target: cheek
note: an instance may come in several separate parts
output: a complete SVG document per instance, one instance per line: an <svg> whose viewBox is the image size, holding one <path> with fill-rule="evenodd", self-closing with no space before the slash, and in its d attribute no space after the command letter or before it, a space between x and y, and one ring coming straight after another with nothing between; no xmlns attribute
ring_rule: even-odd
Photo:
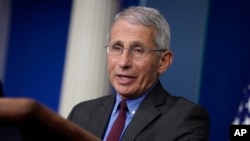
<svg viewBox="0 0 250 141"><path fill-rule="evenodd" d="M137 68L140 72L140 78L143 79L148 78L146 79L151 79L157 77L158 71L157 72L158 68L157 62L148 61L144 61L147 62L136 66L138 66L138 68Z"/></svg>
<svg viewBox="0 0 250 141"><path fill-rule="evenodd" d="M107 63L108 73L109 79L114 86L115 84L115 75L117 71L117 66L118 62L117 64L117 59L109 58L107 59Z"/></svg>
<svg viewBox="0 0 250 141"><path fill-rule="evenodd" d="M108 60L107 63L108 75L110 80L112 81L112 76L114 69L114 63L113 62Z"/></svg>
<svg viewBox="0 0 250 141"><path fill-rule="evenodd" d="M114 68L115 64L115 61L109 58L107 60L108 70L110 74Z"/></svg>

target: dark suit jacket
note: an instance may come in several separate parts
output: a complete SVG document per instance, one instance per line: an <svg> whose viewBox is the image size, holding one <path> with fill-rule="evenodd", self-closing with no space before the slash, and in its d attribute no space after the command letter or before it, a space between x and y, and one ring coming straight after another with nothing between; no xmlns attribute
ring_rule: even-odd
<svg viewBox="0 0 250 141"><path fill-rule="evenodd" d="M159 81L156 86L142 102L135 114L133 118L127 128L124 134L123 141L207 141L209 134L209 117L206 111L201 107L183 98L179 97L172 96L167 92L163 88ZM100 138L103 138L106 128L108 124L109 120L115 100L115 96L111 95L93 100L81 103L75 106L69 115L68 119L72 121Z"/></svg>
<svg viewBox="0 0 250 141"><path fill-rule="evenodd" d="M2 83L0 79L0 97L3 97L4 96Z"/></svg>

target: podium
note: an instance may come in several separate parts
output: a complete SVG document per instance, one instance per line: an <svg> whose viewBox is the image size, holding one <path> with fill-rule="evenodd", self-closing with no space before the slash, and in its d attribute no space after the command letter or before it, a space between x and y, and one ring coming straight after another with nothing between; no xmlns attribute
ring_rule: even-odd
<svg viewBox="0 0 250 141"><path fill-rule="evenodd" d="M0 98L0 141L51 141L49 140L56 141L101 141L99 139L87 131L79 127L72 122L65 119L54 112L45 106L39 103L34 100L25 98Z"/></svg>

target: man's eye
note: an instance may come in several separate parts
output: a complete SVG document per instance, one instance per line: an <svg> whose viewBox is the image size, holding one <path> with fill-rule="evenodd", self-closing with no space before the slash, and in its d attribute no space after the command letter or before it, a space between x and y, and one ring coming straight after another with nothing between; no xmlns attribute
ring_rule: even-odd
<svg viewBox="0 0 250 141"><path fill-rule="evenodd" d="M122 50L124 48L118 45L114 45L113 47L112 45L112 50Z"/></svg>
<svg viewBox="0 0 250 141"><path fill-rule="evenodd" d="M145 50L144 49L140 47L136 47L135 49L134 47L132 51L134 52L132 53L143 54Z"/></svg>

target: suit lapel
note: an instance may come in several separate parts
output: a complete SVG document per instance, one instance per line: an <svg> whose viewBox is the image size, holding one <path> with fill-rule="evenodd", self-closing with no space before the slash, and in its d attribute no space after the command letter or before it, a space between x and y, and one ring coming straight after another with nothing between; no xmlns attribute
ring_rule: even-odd
<svg viewBox="0 0 250 141"><path fill-rule="evenodd" d="M111 96L106 99L101 102L103 103L101 103L99 108L94 112L93 112L91 116L92 116L93 121L96 121L92 124L95 124L95 126L91 126L96 128L94 130L96 134L96 135L101 138L103 137L108 123L109 121L109 120L112 110L115 100L114 96Z"/></svg>
<svg viewBox="0 0 250 141"><path fill-rule="evenodd" d="M134 140L139 133L151 122L157 117L161 114L154 108L152 103L148 102L144 102L138 109L136 113L131 121L131 122L128 126L123 138L123 140L130 141ZM150 104L149 105L144 108L144 107L146 104ZM148 106L152 105L151 106L151 107Z"/></svg>
<svg viewBox="0 0 250 141"><path fill-rule="evenodd" d="M161 114L157 108L159 106L165 103L166 94L164 94L163 89L161 86L160 82L158 82L155 87L149 94L142 102L138 109L137 109L136 113L128 126L126 131L123 137L123 140L135 140L136 136L149 124L159 116L161 115Z"/></svg>

